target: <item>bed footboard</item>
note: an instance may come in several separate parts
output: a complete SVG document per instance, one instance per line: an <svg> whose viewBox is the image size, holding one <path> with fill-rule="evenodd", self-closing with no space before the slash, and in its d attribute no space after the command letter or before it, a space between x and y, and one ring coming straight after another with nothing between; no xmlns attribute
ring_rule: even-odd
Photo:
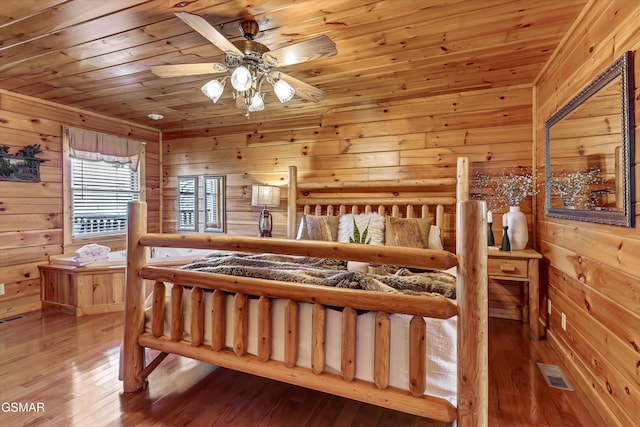
<svg viewBox="0 0 640 427"><path fill-rule="evenodd" d="M468 201L458 204L458 256L436 250L353 245L330 242L299 242L282 239L264 239L248 237L146 234L146 204L137 201L130 204L126 295L125 302L125 333L121 364L125 392L132 392L144 386L147 376L169 352L229 368L302 386L421 416L449 422L458 419L459 425L480 426L487 423L487 319L485 222L482 202ZM242 251L279 253L407 265L422 268L446 268L458 264L458 305L442 298L323 287L159 267L145 266L145 246L190 247ZM425 376L426 342L429 331L424 318L446 319L458 315L458 364L457 407L444 398L424 394L428 384ZM395 312L410 316L408 331L408 382L405 390L390 385L391 319ZM358 334L356 309L375 312L373 377L369 382L356 377L356 338ZM328 307L341 307L341 361L337 373L325 370ZM309 368L300 366L298 350L301 338L299 308L312 304L311 363ZM150 326L145 333L144 279L155 281L150 312ZM258 341L256 354L248 353L248 333L251 322L258 327ZM274 360L273 337L277 332L284 336L281 360ZM144 348L158 349L162 354L148 366L144 367ZM274 321L274 301L286 301L283 322ZM249 318L249 306L252 299L258 301L257 320ZM186 316L182 304L188 298L191 312ZM229 338L225 322L232 318L233 328ZM225 305L226 295L233 295L233 305ZM168 319L171 325L169 334L164 328ZM185 340L185 329L189 329L189 339Z"/></svg>

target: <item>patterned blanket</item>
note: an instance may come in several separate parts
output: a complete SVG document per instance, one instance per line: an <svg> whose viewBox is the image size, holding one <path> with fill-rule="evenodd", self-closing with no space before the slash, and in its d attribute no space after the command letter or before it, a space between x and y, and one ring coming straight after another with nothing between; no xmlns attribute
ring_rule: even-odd
<svg viewBox="0 0 640 427"><path fill-rule="evenodd" d="M412 295L441 295L448 298L456 298L456 277L443 271L414 271L393 266L383 266L383 274L367 274L346 270L346 261L337 260L269 254L224 253L208 256L181 267L183 269L239 276L334 287L379 291L393 293L397 292Z"/></svg>

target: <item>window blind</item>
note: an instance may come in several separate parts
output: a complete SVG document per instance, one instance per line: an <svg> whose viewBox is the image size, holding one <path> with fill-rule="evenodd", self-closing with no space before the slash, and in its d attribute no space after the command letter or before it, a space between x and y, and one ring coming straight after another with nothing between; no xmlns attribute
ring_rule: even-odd
<svg viewBox="0 0 640 427"><path fill-rule="evenodd" d="M71 195L72 201L73 237L95 235L123 234L127 230L127 206L128 202L140 199L140 182L138 172L131 169L131 165L99 161L85 160L71 157Z"/></svg>
<svg viewBox="0 0 640 427"><path fill-rule="evenodd" d="M178 188L179 192L178 197L178 230L189 231L196 231L197 219L197 214L196 210L197 204L197 182L195 177L180 177L178 180Z"/></svg>

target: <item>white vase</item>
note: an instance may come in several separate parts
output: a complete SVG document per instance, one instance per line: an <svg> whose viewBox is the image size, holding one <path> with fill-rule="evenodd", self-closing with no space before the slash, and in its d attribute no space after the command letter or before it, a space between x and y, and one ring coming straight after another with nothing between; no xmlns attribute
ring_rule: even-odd
<svg viewBox="0 0 640 427"><path fill-rule="evenodd" d="M520 206L511 206L507 215L507 224L508 228L507 233L510 242L511 250L521 250L525 248L528 242L528 230L526 217L520 210Z"/></svg>

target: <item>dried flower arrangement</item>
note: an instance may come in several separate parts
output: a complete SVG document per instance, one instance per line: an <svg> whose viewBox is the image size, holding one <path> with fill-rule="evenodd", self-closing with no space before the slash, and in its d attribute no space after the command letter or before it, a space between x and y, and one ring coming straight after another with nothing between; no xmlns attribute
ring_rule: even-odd
<svg viewBox="0 0 640 427"><path fill-rule="evenodd" d="M566 208L574 208L578 206L586 208L590 208L595 206L594 198L589 187L594 184L599 184L603 182L602 175L600 169L594 167L586 171L567 172L563 169L560 174L551 173L550 187L552 194L558 195Z"/></svg>
<svg viewBox="0 0 640 427"><path fill-rule="evenodd" d="M492 194L476 195L477 198L481 198L487 200L489 210L494 211L499 210L503 207L508 206L519 206L522 201L527 197L537 194L537 190L535 189L532 175L528 173L522 174L518 174L514 171L509 172L507 175L504 169L500 175L492 176L486 175L482 173L477 173L478 182L478 186L492 190Z"/></svg>

